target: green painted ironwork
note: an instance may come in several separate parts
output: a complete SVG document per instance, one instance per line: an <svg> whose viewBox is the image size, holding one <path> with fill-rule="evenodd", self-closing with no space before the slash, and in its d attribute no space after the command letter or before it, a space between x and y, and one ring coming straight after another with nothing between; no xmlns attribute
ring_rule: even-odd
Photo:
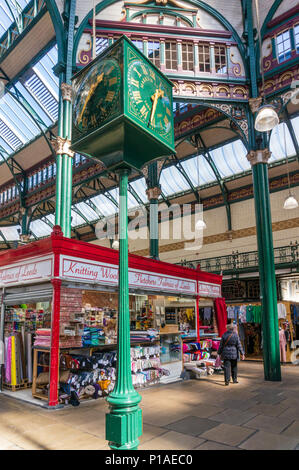
<svg viewBox="0 0 299 470"><path fill-rule="evenodd" d="M254 162L252 166L253 185L256 220L256 228L258 251L259 274L262 310L264 347L263 345L264 363L264 374L265 380L272 381L281 381L278 330L277 299L274 258L271 214L268 169L268 163ZM252 0L247 0L243 4L246 8L247 34L247 53L250 63L250 77L251 97L255 98L259 96L258 81L258 74L260 67L258 69L255 54L259 62L260 56L259 40L256 45L253 30L254 25L253 4ZM255 151L258 148L268 147L268 137L265 133L261 134L255 131L254 123L255 117L248 109L247 115L249 127L249 138L251 150ZM252 53L256 50L256 54Z"/></svg>
<svg viewBox="0 0 299 470"><path fill-rule="evenodd" d="M274 263L271 212L269 192L268 169L266 163L260 163L253 166L252 170L253 174L253 179L257 232L257 239L259 258L259 269L262 307L262 316L263 338L264 344L263 348L264 362L264 376L267 381L281 381L280 359L278 329L277 299L275 270Z"/></svg>
<svg viewBox="0 0 299 470"><path fill-rule="evenodd" d="M57 13L56 9L51 9L51 15L54 21L55 30L58 31L60 40L58 43L58 54L63 65L59 69L59 79L60 85L58 129L58 136L69 141L71 140L72 114L72 105L70 101L67 97L63 98L61 90L63 82L68 86L71 87L72 65L72 55L74 35L76 4L76 0L68 0L65 5L64 20L64 28L62 32L62 23L57 19ZM56 224L61 226L62 231L65 237L71 237L71 221L72 199L72 175L73 167L72 156L65 154L57 154L56 160L57 170L56 197L56 212L55 216Z"/></svg>
<svg viewBox="0 0 299 470"><path fill-rule="evenodd" d="M179 18L185 22L190 26L188 27L194 27L193 22L192 20L178 12L177 9L175 11L171 11L171 10L167 8L160 7L156 9L154 9L154 8L142 10L141 12L137 12L132 14L127 21L131 21L140 16L141 16L149 14L157 13L157 10L161 12L163 14L169 14L167 15L172 16L175 18ZM164 23L159 23L162 24Z"/></svg>
<svg viewBox="0 0 299 470"><path fill-rule="evenodd" d="M119 284L118 335L117 366L117 374L115 387L107 399L110 406L110 413L106 414L106 437L112 450L137 450L139 443L139 438L142 433L142 411L139 405L141 397L137 391L133 387L131 371L130 340L129 286L128 273L128 229L127 218L128 214L127 205L127 198L128 178L129 170L125 169L118 170L119 176L119 193L120 197L119 206Z"/></svg>
<svg viewBox="0 0 299 470"><path fill-rule="evenodd" d="M10 6L8 1L6 2L11 13L15 20L9 27L8 29L0 39L0 60L3 60L5 56L7 56L23 35L25 35L40 17L46 13L46 5L44 0L40 0L38 3L36 0L32 0L23 10L18 6L18 15L15 15ZM14 4L18 5L17 2Z"/></svg>
<svg viewBox="0 0 299 470"><path fill-rule="evenodd" d="M201 268L201 270L217 274L230 275L237 278L239 274L257 272L259 267L258 258L258 251L241 252L235 251L230 254L217 257L206 258L189 261L183 260L177 264L195 269L199 263ZM298 241L295 241L286 246L274 248L274 263L276 269L290 269L294 272L299 272L299 245Z"/></svg>
<svg viewBox="0 0 299 470"><path fill-rule="evenodd" d="M150 257L154 259L159 259L159 231L158 208L158 198L152 198L149 200L150 208L149 222L150 244ZM159 181L158 165L157 162L153 162L148 165L148 174L147 185L148 189L160 188Z"/></svg>

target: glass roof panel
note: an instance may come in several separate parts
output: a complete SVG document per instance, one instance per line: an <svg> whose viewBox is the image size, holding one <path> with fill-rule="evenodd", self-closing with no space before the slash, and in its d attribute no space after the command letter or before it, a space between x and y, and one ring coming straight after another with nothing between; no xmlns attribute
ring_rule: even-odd
<svg viewBox="0 0 299 470"><path fill-rule="evenodd" d="M138 206L138 202L137 201L132 194L128 191L127 195L128 199L128 209L130 209L134 208ZM117 203L119 200L119 189L117 188L115 188L107 192L115 199ZM118 212L118 209L115 211Z"/></svg>
<svg viewBox="0 0 299 470"><path fill-rule="evenodd" d="M18 226L11 226L6 227L0 227L0 233L1 231L6 240L10 241L11 240L17 240L19 239L19 235L17 231L17 229L20 227ZM0 237L0 241L3 240L1 236Z"/></svg>
<svg viewBox="0 0 299 470"><path fill-rule="evenodd" d="M54 214L49 214L45 217L51 222L49 223L52 223L54 227L55 223L55 218Z"/></svg>
<svg viewBox="0 0 299 470"><path fill-rule="evenodd" d="M146 193L147 188L145 178L141 178L129 183L131 186L133 188L143 202L147 204L148 200Z"/></svg>
<svg viewBox="0 0 299 470"><path fill-rule="evenodd" d="M0 128L1 140L4 144L4 148L10 153L20 147L21 147L23 142L21 140L11 129L8 123L3 121L1 118L1 112L0 115Z"/></svg>
<svg viewBox="0 0 299 470"><path fill-rule="evenodd" d="M270 163L286 158L286 156L290 157L296 155L296 152L288 129L286 123L281 123L274 128L271 134L270 145L270 150L272 153L271 157L269 161Z"/></svg>
<svg viewBox="0 0 299 470"><path fill-rule="evenodd" d="M59 87L58 78L54 75L53 68L57 60L57 46L54 46L48 53L43 56L30 72L27 71L23 78L15 85L18 90L44 124L43 128L45 129L51 125L57 120L58 112L58 91ZM35 123L30 110L26 111L16 98L7 93L0 99L0 126L1 138L6 144L2 146L11 154L17 149L40 134L40 129ZM10 90L14 94L14 87Z"/></svg>
<svg viewBox="0 0 299 470"><path fill-rule="evenodd" d="M192 182L195 187L215 181L215 176L210 166L202 154L198 156L189 159L182 162L182 165Z"/></svg>
<svg viewBox="0 0 299 470"><path fill-rule="evenodd" d="M75 227L79 225L85 224L86 222L78 213L73 210L71 212L71 220L72 218L71 225L73 227Z"/></svg>
<svg viewBox="0 0 299 470"><path fill-rule="evenodd" d="M299 146L299 116L298 116L295 118L291 119L291 123L294 129L298 144Z"/></svg>
<svg viewBox="0 0 299 470"><path fill-rule="evenodd" d="M31 0L18 0L18 2L13 1L9 0L0 0L0 37L5 33L11 24L15 21L15 17L19 16L18 15L18 11L23 10L25 7ZM19 8L19 9L16 7L16 3L18 4Z"/></svg>
<svg viewBox="0 0 299 470"><path fill-rule="evenodd" d="M172 166L162 170L160 180L162 192L166 195L171 195L175 193L185 191L190 189L190 186L187 181L177 168Z"/></svg>
<svg viewBox="0 0 299 470"><path fill-rule="evenodd" d="M52 70L58 59L57 46L54 46L33 68L34 71L50 92L52 94L56 101L58 101L58 91L59 81L57 76L55 76L53 70Z"/></svg>
<svg viewBox="0 0 299 470"><path fill-rule="evenodd" d="M250 165L246 157L247 151L244 145L241 140L227 144L209 152L220 174L223 178L231 176L242 172L250 169Z"/></svg>
<svg viewBox="0 0 299 470"><path fill-rule="evenodd" d="M6 159L8 155L12 150L12 147L8 145L8 143L2 138L3 136L3 131L1 129L1 123L0 125L0 153L4 155L5 155Z"/></svg>
<svg viewBox="0 0 299 470"><path fill-rule="evenodd" d="M116 207L108 198L101 194L90 199L104 216L109 216L114 214L118 211Z"/></svg>
<svg viewBox="0 0 299 470"><path fill-rule="evenodd" d="M12 131L25 143L39 133L39 129L32 119L15 99L11 95L6 94L3 98L0 107L0 114L5 113L5 116L10 123Z"/></svg>
<svg viewBox="0 0 299 470"><path fill-rule="evenodd" d="M30 223L30 229L36 236L37 237L44 237L50 235L52 231L52 229L43 219L39 219L34 221ZM17 239L19 238L18 236Z"/></svg>
<svg viewBox="0 0 299 470"><path fill-rule="evenodd" d="M98 219L99 218L96 212L89 206L84 202L81 202L75 205L75 206L89 221L93 221Z"/></svg>
<svg viewBox="0 0 299 470"><path fill-rule="evenodd" d="M41 120L45 125L46 126L41 126L45 129L50 126L53 122L53 120L49 115L47 111L43 106L41 102L28 90L20 82L15 86L18 90L33 109L37 114Z"/></svg>

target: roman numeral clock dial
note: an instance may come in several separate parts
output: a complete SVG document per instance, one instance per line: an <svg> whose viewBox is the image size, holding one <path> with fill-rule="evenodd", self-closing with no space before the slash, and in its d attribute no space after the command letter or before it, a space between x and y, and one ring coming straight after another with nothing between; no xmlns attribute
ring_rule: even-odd
<svg viewBox="0 0 299 470"><path fill-rule="evenodd" d="M118 100L121 82L121 72L119 64L115 59L110 58L100 62L90 69L78 89L77 96L75 101L73 110L74 116L74 123L76 127L81 133L97 127L112 115L115 105Z"/></svg>
<svg viewBox="0 0 299 470"><path fill-rule="evenodd" d="M107 167L116 169L122 167L140 169L149 162L175 153L172 91L173 85L169 79L146 57L139 50L126 36L122 36L105 49L92 61L72 77L73 94L72 135L72 150L86 156L103 162Z"/></svg>
<svg viewBox="0 0 299 470"><path fill-rule="evenodd" d="M131 106L135 116L149 129L162 136L166 136L171 130L171 126L170 117L172 113L171 106L171 97L168 96L169 91L164 86L160 77L148 64L139 60L133 60L128 67L128 89L130 98Z"/></svg>

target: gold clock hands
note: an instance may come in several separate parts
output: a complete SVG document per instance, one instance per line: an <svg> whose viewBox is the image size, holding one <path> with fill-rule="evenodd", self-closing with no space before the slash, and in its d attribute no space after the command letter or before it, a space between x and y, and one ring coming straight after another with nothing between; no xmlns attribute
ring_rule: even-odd
<svg viewBox="0 0 299 470"><path fill-rule="evenodd" d="M152 94L151 100L153 101L151 113L149 123L148 125L152 124L153 119L155 114L157 103L159 98L162 98L164 95L164 91L159 88L158 90L157 88L153 96Z"/></svg>
<svg viewBox="0 0 299 470"><path fill-rule="evenodd" d="M98 76L94 84L92 84L89 91L86 99L82 108L78 121L79 123L82 119L82 117L86 108L87 105L95 90L98 85L103 79L104 75L104 72Z"/></svg>

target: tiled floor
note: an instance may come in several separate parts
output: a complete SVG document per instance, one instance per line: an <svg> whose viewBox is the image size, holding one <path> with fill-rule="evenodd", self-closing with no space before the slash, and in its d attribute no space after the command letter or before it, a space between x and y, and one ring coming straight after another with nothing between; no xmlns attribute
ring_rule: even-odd
<svg viewBox="0 0 299 470"><path fill-rule="evenodd" d="M287 366L282 367L283 382L264 382L262 364L250 362L240 363L239 383L225 388L222 375L159 386L142 391L143 427L140 449L159 450L185 450L194 449L201 450L268 449L299 449L299 367ZM35 449L108 449L105 439L105 414L107 407L105 400L90 401L76 408L69 408L53 411L30 405L0 394L0 450Z"/></svg>

